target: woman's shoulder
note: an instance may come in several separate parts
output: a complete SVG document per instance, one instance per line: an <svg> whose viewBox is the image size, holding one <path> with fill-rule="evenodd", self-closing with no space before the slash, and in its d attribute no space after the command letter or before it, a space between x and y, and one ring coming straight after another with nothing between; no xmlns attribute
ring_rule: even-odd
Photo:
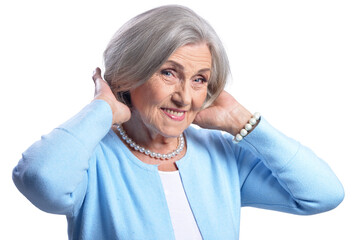
<svg viewBox="0 0 361 240"><path fill-rule="evenodd" d="M207 129L201 128L198 126L193 124L187 128L185 132L186 137L187 141L191 141L193 143L201 144L201 145L206 147L208 148L215 145L219 146L223 146L227 148L232 148L234 144L232 142L233 136L226 132L220 131L221 130Z"/></svg>
<svg viewBox="0 0 361 240"><path fill-rule="evenodd" d="M218 130L210 129L205 129L193 124L191 124L186 130L185 132L186 136L194 138L203 138L205 137L213 139L222 139L224 140L232 137L229 133Z"/></svg>

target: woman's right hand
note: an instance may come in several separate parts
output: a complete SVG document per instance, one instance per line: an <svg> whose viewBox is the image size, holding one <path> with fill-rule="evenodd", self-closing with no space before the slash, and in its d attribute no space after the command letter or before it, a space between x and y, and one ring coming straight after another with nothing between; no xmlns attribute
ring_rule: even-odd
<svg viewBox="0 0 361 240"><path fill-rule="evenodd" d="M97 67L94 71L92 77L95 84L95 87L94 100L100 99L105 101L110 105L113 115L112 124L121 124L129 120L131 116L131 112L129 108L124 104L120 102L117 100L108 84L101 76L101 72L100 68Z"/></svg>

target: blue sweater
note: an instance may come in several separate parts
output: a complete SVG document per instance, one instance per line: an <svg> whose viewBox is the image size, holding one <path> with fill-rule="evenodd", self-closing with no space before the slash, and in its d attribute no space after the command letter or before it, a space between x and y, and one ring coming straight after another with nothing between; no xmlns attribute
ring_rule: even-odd
<svg viewBox="0 0 361 240"><path fill-rule="evenodd" d="M88 105L74 117L34 143L24 154L13 172L13 180L19 190L36 206L44 211L67 216L69 239L137 239L141 240L148 239L167 240L174 239L172 225L157 165L148 165L136 158L111 129L112 113L108 103L97 99ZM184 132L187 142L187 151L184 157L176 162L186 194L203 239L239 239L240 212L241 206L250 206L298 214L315 214L335 208L342 200L344 196L343 187L328 165L300 143L283 135L262 118L257 127L238 144L232 143L232 136L215 130L197 129L190 127Z"/></svg>

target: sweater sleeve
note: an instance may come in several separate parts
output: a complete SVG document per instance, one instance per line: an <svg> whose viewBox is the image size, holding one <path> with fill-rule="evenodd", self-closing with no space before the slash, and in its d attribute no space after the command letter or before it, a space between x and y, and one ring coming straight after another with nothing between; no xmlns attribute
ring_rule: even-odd
<svg viewBox="0 0 361 240"><path fill-rule="evenodd" d="M327 164L313 153L310 149L302 145L298 142L286 136L274 128L273 128L263 117L257 127L242 141L239 159L241 159L240 166L240 170L243 175L241 186L241 190L242 206L250 206L274 210L303 215L319 213L333 209L341 203L344 197L343 187L338 179Z"/></svg>
<svg viewBox="0 0 361 240"><path fill-rule="evenodd" d="M13 171L13 180L16 186L22 194L26 196L33 204L42 210L51 213L71 215L80 207L84 198L87 187L87 170L89 165L89 161L96 146L107 133L110 129L112 121L112 114L110 106L104 100L95 100L88 105L72 118L49 133L33 144L24 152L20 161Z"/></svg>

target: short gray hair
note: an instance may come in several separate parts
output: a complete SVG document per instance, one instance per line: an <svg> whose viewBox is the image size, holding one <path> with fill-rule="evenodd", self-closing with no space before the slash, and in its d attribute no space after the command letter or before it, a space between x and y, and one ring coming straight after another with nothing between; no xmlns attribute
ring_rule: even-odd
<svg viewBox="0 0 361 240"><path fill-rule="evenodd" d="M224 88L230 71L227 55L223 46L218 36L210 24L190 9L179 5L166 5L145 12L133 18L123 25L115 34L109 43L104 53L104 61L105 69L104 78L109 84L119 100L124 102L129 105L129 100L124 99L124 94L146 82L165 62L172 54L178 48L188 44L206 43L209 47L212 58L211 74L208 85L208 92L204 107L208 106L217 98Z"/></svg>

